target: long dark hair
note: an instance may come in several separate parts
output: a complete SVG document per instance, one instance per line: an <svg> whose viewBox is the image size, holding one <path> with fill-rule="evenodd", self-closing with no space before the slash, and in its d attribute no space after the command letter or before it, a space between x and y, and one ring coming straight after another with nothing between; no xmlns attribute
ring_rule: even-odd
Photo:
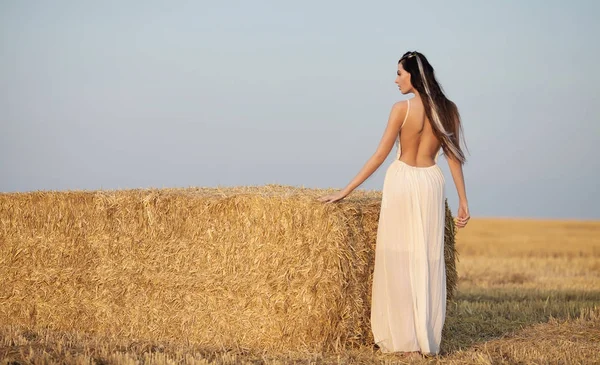
<svg viewBox="0 0 600 365"><path fill-rule="evenodd" d="M462 125L460 116L457 105L446 97L441 86L435 78L434 69L423 54L416 51L404 53L398 62L411 75L410 79L413 87L419 92L422 101L424 105L426 114L430 121L434 134L440 141L443 151L446 156L455 158L462 164L466 163L466 158L460 146L459 137L461 135L464 145L464 136L462 134Z"/></svg>

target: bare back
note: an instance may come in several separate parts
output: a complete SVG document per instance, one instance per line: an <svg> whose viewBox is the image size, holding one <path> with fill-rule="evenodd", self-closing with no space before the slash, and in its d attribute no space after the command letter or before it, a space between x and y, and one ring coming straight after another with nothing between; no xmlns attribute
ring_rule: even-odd
<svg viewBox="0 0 600 365"><path fill-rule="evenodd" d="M435 165L441 145L437 137L434 135L431 124L426 115L422 102L416 98L408 99L407 113L400 129L399 138L399 144L398 159L406 164L417 167L429 167Z"/></svg>

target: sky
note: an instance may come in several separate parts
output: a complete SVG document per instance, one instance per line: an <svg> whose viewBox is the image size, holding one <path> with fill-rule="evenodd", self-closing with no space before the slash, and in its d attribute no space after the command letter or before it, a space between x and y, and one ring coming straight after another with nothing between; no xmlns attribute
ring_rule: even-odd
<svg viewBox="0 0 600 365"><path fill-rule="evenodd" d="M429 59L448 98L458 104L468 150L463 169L471 216L600 220L600 163L595 149L600 145L600 81L599 2L539 0L487 1L278 1L35 1L0 1L0 192L23 192L41 190L107 190L142 188L239 186L277 184L302 187L342 189L350 182L378 147L393 103L413 96L401 94L394 83L398 60L405 51L418 50ZM357 189L381 190L386 169L396 156L395 146L382 166ZM446 180L446 193L453 213L457 212L458 196L444 156L438 159Z"/></svg>

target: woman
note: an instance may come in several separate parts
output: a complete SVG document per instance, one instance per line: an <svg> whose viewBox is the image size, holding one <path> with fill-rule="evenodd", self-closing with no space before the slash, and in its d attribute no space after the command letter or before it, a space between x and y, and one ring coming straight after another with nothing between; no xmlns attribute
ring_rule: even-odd
<svg viewBox="0 0 600 365"><path fill-rule="evenodd" d="M371 310L371 326L375 342L383 353L392 352L406 354L438 354L440 350L441 334L445 319L446 305L446 277L444 255L445 200L445 182L443 174L437 163L437 156L441 148L446 158L459 196L459 207L455 225L459 228L464 228L470 219L462 168L466 159L459 145L459 136L462 129L459 112L455 104L446 97L435 77L433 68L423 54L415 51L405 53L398 62L396 82L402 94L415 94L412 99L395 103L392 108L386 128L377 150L351 182L338 193L320 197L319 201L329 203L341 200L367 179L385 160L394 144L398 143L397 159L387 168L383 186L375 255Z"/></svg>

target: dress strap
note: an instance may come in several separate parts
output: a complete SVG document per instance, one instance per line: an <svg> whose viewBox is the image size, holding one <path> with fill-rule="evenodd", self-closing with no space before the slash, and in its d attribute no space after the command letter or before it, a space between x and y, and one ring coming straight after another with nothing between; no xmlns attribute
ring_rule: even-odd
<svg viewBox="0 0 600 365"><path fill-rule="evenodd" d="M410 99L407 99L407 105L408 105L406 114L403 122L400 128L401 129L405 123L408 117L410 109Z"/></svg>
<svg viewBox="0 0 600 365"><path fill-rule="evenodd" d="M401 130L406 121L407 120L410 109L410 99L407 99L407 105L408 105L406 114L403 122L400 128ZM401 155L401 149L400 140L400 136L398 133L397 140L398 144L396 158L398 160Z"/></svg>

